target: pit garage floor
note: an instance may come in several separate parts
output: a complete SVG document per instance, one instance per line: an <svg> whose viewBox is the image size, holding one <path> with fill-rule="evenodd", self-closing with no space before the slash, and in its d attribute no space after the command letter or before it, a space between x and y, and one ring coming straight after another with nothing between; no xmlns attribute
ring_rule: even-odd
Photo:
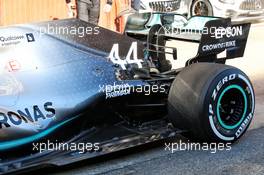
<svg viewBox="0 0 264 175"><path fill-rule="evenodd" d="M52 169L48 170L50 174L69 175L74 174L78 175L97 174L116 175L120 174L125 175L138 175L142 174L151 175L160 174L165 175L188 174L202 174L227 175L240 174L249 175L264 174L264 23L259 23L252 26L244 58L228 61L228 64L238 67L248 74L252 80L255 88L257 102L255 116L254 120L249 130L239 142L233 145L231 151L217 151L216 153L212 153L209 151L177 151L172 154L171 152L165 150L164 142L152 144L151 146L147 146L141 147L135 151L126 151L122 156L118 155L114 155L97 160L88 161L80 164L56 170ZM196 50L194 45L189 43L179 44L175 41L168 43L168 45L178 47L179 61L174 61L173 63L174 67L179 67L179 65L184 64L184 59L195 55ZM188 142L185 138L178 138L169 142Z"/></svg>

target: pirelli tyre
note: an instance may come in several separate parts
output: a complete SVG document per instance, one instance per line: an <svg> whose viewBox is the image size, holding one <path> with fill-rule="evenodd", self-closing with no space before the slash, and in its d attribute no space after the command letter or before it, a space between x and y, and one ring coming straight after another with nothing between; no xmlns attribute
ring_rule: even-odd
<svg viewBox="0 0 264 175"><path fill-rule="evenodd" d="M221 64L207 63L198 63L187 67L177 76L172 85L169 93L168 106L169 119L171 120L172 124L179 128L189 131L188 135L197 140L209 142L233 142L237 140L245 133L251 122L254 114L255 102L254 90L250 81L246 74L237 68Z"/></svg>

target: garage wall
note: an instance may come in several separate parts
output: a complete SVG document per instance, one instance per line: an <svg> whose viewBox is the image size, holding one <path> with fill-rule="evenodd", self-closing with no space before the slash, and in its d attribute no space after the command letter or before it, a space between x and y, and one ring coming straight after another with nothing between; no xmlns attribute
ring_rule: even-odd
<svg viewBox="0 0 264 175"><path fill-rule="evenodd" d="M0 0L0 26L7 25L25 23L43 21L51 20L55 18L62 19L67 18L68 16L68 11L67 6L65 2L65 0Z"/></svg>

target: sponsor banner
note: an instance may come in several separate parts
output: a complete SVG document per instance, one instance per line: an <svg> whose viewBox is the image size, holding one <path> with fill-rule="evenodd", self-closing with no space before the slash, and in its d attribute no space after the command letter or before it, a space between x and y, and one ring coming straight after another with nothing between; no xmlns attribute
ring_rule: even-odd
<svg viewBox="0 0 264 175"><path fill-rule="evenodd" d="M5 35L0 35L0 47L6 47L15 46L22 43L27 43L36 42L35 37L33 33L27 33L23 34L19 34Z"/></svg>

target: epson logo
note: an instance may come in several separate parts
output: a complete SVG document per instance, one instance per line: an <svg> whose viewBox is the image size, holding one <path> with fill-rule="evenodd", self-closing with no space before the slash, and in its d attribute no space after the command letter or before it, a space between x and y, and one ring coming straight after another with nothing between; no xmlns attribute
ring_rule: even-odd
<svg viewBox="0 0 264 175"><path fill-rule="evenodd" d="M238 36L242 36L243 34L243 26L236 26L232 27L229 27L225 28L221 27L217 28L211 37L213 38L220 39L225 37L229 38Z"/></svg>

